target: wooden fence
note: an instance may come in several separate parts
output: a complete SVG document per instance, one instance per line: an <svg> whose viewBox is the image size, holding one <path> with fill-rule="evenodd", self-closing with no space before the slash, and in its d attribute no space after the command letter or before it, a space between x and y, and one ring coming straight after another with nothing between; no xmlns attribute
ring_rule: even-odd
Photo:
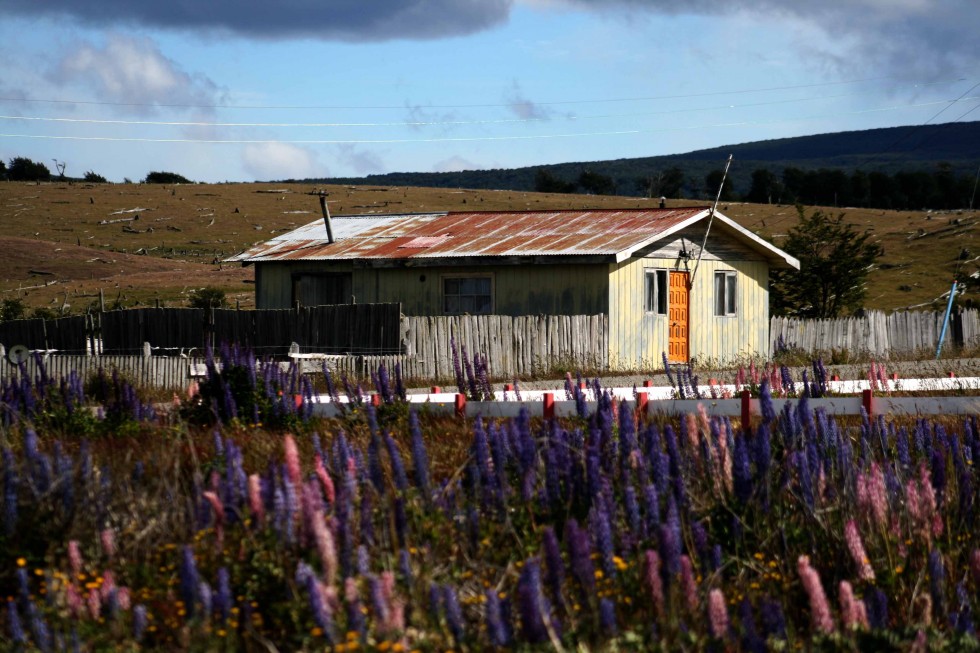
<svg viewBox="0 0 980 653"><path fill-rule="evenodd" d="M47 375L54 379L67 378L73 370L83 378L88 378L102 369L109 375L115 369L125 378L138 386L160 388L170 390L186 390L189 380L190 360L186 358L170 357L65 355L51 355L44 358L43 363ZM18 367L8 362L5 357L0 359L0 380L6 382L18 375ZM31 379L37 378L38 369L34 357L24 363L26 371Z"/></svg>
<svg viewBox="0 0 980 653"><path fill-rule="evenodd" d="M51 320L32 319L0 322L0 344L7 348L20 344L32 350L45 350L68 354L96 353L117 355L142 353L146 342L159 354L170 354L193 350L201 352L208 346L217 347L224 343L237 343L252 348L259 356L284 356L294 341L308 351L335 354L376 355L401 353L401 305L396 303L305 307L287 310L263 310L245 311L218 309L166 308L129 309Z"/></svg>
<svg viewBox="0 0 980 653"><path fill-rule="evenodd" d="M771 352L775 353L782 348L798 348L806 352L815 353L836 350L865 353L885 358L920 352L934 352L938 345L944 317L943 312L897 312L889 314L879 311L868 311L864 316L832 319L804 319L772 317L770 331ZM944 347L980 347L980 311L966 310L951 315L948 329L943 343Z"/></svg>

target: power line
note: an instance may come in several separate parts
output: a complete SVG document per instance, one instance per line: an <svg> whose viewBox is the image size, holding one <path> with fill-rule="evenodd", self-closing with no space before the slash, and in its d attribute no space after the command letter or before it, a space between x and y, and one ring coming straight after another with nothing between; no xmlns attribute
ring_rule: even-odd
<svg viewBox="0 0 980 653"><path fill-rule="evenodd" d="M736 105L731 104L647 112L587 115L583 116L565 115L546 117L461 120L405 121L377 122L225 122L203 121L164 121L83 118L11 115L0 115L0 120L89 124L157 126L304 128L370 127L410 127L509 124L645 117L659 115L741 109L854 97L859 94L838 94L813 97L776 100ZM951 100L937 100L930 103L919 103L908 106L923 106L947 103Z"/></svg>
<svg viewBox="0 0 980 653"><path fill-rule="evenodd" d="M117 102L43 98L0 97L0 101L84 105L171 108L266 110L404 110L417 107L408 105L240 105L214 104ZM581 104L616 103L701 98L706 97L758 93L857 84L898 78L891 76L883 76L839 81L722 91L711 91L698 93L597 99L596 98L548 101L534 101L535 106L551 106ZM513 103L490 103L418 105L417 108L436 109L484 108L509 107ZM934 82L923 84L916 84L921 86L962 81L967 78L957 78L941 82Z"/></svg>
<svg viewBox="0 0 980 653"><path fill-rule="evenodd" d="M556 134L534 134L489 136L414 138L361 139L209 139L88 136L0 133L0 138L14 138L77 141L127 142L195 144L270 144L274 143L289 144L323 145L328 144L400 144L446 142L509 141L629 135L733 127L747 127L825 119L851 115L857 115L943 104L947 101L885 107L783 120L759 121L744 121L680 127L560 133ZM968 100L962 97L955 102Z"/></svg>

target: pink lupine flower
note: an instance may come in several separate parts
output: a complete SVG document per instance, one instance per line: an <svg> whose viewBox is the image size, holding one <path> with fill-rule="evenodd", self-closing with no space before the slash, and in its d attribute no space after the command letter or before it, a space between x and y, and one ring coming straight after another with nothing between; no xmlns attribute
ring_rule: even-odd
<svg viewBox="0 0 980 653"><path fill-rule="evenodd" d="M131 590L127 587L118 587L116 597L120 610L128 611L131 607Z"/></svg>
<svg viewBox="0 0 980 653"><path fill-rule="evenodd" d="M909 649L910 653L926 653L929 649L926 635L924 631L920 629L917 634L915 639L912 645Z"/></svg>
<svg viewBox="0 0 980 653"><path fill-rule="evenodd" d="M687 607L691 612L695 612L698 606L697 591L697 586L694 575L692 562L687 555L682 555L680 559L681 573L681 585Z"/></svg>
<svg viewBox="0 0 980 653"><path fill-rule="evenodd" d="M250 508L253 514L258 521L259 525L263 525L265 520L265 510L261 495L261 482L259 474L253 474L248 477L248 492Z"/></svg>
<svg viewBox="0 0 980 653"><path fill-rule="evenodd" d="M82 558L79 544L77 540L72 540L68 542L67 551L67 555L72 574L76 576L82 571Z"/></svg>
<svg viewBox="0 0 980 653"><path fill-rule="evenodd" d="M208 502L211 506L215 514L216 521L219 526L223 524L225 520L225 513L222 501L215 492L206 491L201 494Z"/></svg>
<svg viewBox="0 0 980 653"><path fill-rule="evenodd" d="M71 614L76 618L80 616L84 608L83 605L83 599L78 589L74 583L70 583L66 586L65 595L66 603Z"/></svg>
<svg viewBox="0 0 980 653"><path fill-rule="evenodd" d="M321 483L325 495L328 502L332 504L335 502L335 488L331 478L324 466L321 458L318 453L315 457L315 472Z"/></svg>
<svg viewBox="0 0 980 653"><path fill-rule="evenodd" d="M745 370L743 366L740 366L737 372L735 381L736 389L741 389L745 384Z"/></svg>
<svg viewBox="0 0 980 653"><path fill-rule="evenodd" d="M291 434L284 435L284 452L285 462L289 479L298 488L301 481L301 469L298 449L295 441Z"/></svg>
<svg viewBox="0 0 980 653"><path fill-rule="evenodd" d="M116 551L114 530L110 528L105 528L100 533L100 541L102 549L106 556L111 559L114 557Z"/></svg>
<svg viewBox="0 0 980 653"><path fill-rule="evenodd" d="M709 432L710 424L708 415L706 407L702 403L698 403L697 407L698 415L698 420L701 429L705 432Z"/></svg>
<svg viewBox="0 0 980 653"><path fill-rule="evenodd" d="M841 609L841 616L844 628L851 630L859 628L868 629L867 616L864 603L855 599L852 586L848 581L841 581L839 587L839 598Z"/></svg>
<svg viewBox="0 0 980 653"><path fill-rule="evenodd" d="M354 578L349 576L350 577L345 578L344 585L344 598L347 603L353 603L359 599L359 593L357 584Z"/></svg>
<svg viewBox="0 0 980 653"><path fill-rule="evenodd" d="M698 434L697 419L694 414L688 412L685 416L685 431L691 451L696 452L699 450L698 443Z"/></svg>
<svg viewBox="0 0 980 653"><path fill-rule="evenodd" d="M644 558L644 579L650 594L651 601L653 605L655 614L658 618L663 617L665 613L665 601L663 584L660 573L661 563L658 553L652 550L646 550Z"/></svg>
<svg viewBox="0 0 980 653"><path fill-rule="evenodd" d="M750 377L754 385L759 385L759 375L758 370L755 365L754 360L750 361L750 365L749 370Z"/></svg>
<svg viewBox="0 0 980 653"><path fill-rule="evenodd" d="M314 541L322 564L324 581L327 586L332 587L335 581L337 566L336 550L333 536L326 525L322 511L316 509L311 525Z"/></svg>
<svg viewBox="0 0 980 653"><path fill-rule="evenodd" d="M919 479L910 479L906 486L906 503L914 532L927 542L941 534L943 529L943 524L941 516L937 511L935 494L926 464L922 463L919 469Z"/></svg>
<svg viewBox="0 0 980 653"><path fill-rule="evenodd" d="M720 589L715 588L710 590L708 598L708 613L710 626L712 635L717 638L724 638L728 632L729 624L729 618L723 594Z"/></svg>
<svg viewBox="0 0 980 653"><path fill-rule="evenodd" d="M112 590L116 588L114 577L111 570L106 570L103 574L103 582L99 590L101 599L104 601L108 600Z"/></svg>
<svg viewBox="0 0 980 653"><path fill-rule="evenodd" d="M844 535L845 543L853 559L859 570L858 574L861 579L872 583L875 579L875 573L871 565L862 542L861 536L855 521L852 519L845 524Z"/></svg>
<svg viewBox="0 0 980 653"><path fill-rule="evenodd" d="M387 602L391 603L395 596L394 592L395 586L395 577L393 571L383 571L380 576L382 595Z"/></svg>
<svg viewBox="0 0 980 653"><path fill-rule="evenodd" d="M887 494L885 481L883 471L877 462L873 462L870 471L870 477L868 481L868 496L872 513L876 522L880 526L884 526L887 522Z"/></svg>
<svg viewBox="0 0 980 653"><path fill-rule="evenodd" d="M816 570L812 567L808 556L801 555L798 560L798 572L809 599L812 623L815 630L824 633L830 633L834 631L834 625L827 599Z"/></svg>
<svg viewBox="0 0 980 653"><path fill-rule="evenodd" d="M91 589L87 596L87 607L90 615L93 620L97 620L99 618L101 611L101 602L98 590L96 589Z"/></svg>

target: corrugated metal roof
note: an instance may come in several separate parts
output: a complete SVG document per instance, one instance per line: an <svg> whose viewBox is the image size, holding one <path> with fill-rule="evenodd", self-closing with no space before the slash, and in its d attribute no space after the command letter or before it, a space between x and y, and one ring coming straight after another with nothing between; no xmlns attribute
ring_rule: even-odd
<svg viewBox="0 0 980 653"><path fill-rule="evenodd" d="M633 252L707 215L707 208L680 208L673 209L575 210L553 211L473 212L355 216L336 216L332 218L333 243L327 243L325 226L322 219L258 245L228 260L246 262L301 260L375 259L402 259L553 255L558 256L607 255L621 259Z"/></svg>

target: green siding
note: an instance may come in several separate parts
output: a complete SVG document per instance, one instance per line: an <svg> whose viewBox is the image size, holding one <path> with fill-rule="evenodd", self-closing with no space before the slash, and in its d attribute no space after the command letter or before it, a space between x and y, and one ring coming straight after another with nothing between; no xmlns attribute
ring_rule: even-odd
<svg viewBox="0 0 980 653"><path fill-rule="evenodd" d="M357 303L401 302L404 315L442 315L441 279L445 276L488 274L493 278L494 312L501 315L555 315L600 314L606 312L608 303L607 265L570 265L476 266L408 268L373 268L314 261L298 263L258 263L256 273L257 308L289 308L292 295L292 274L304 273L353 271L353 293Z"/></svg>

